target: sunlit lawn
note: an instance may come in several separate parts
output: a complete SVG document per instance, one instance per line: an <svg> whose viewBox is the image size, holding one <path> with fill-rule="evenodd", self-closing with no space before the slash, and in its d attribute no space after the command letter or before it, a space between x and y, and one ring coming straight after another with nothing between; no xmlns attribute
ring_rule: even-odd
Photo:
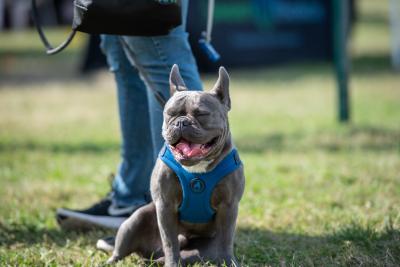
<svg viewBox="0 0 400 267"><path fill-rule="evenodd" d="M245 194L241 203L235 247L236 254L244 266L400 266L400 74L391 71L389 57L389 40L385 6L374 1L361 1L360 24L355 28L353 43L353 74L351 82L352 121L347 125L339 125L336 120L336 96L334 76L330 64L304 64L285 67L251 70L233 70L231 74L233 107L230 120L234 137L244 163L247 181ZM65 232L59 229L54 219L55 208L63 206L79 208L87 206L106 194L109 189L107 178L116 168L119 158L119 128L116 107L115 85L111 74L105 72L86 78L79 78L72 72L79 58L77 51L80 42L59 58L44 58L36 39L32 42L36 50L31 51L25 43L36 35L32 32L21 34L0 34L0 164L0 265L37 266L55 266L64 265L83 266L100 265L108 256L94 249L96 239L113 232L95 231L87 233ZM142 264L138 258L129 257L118 265ZM208 89L216 79L215 75L208 75L203 78ZM54 32L54 38L60 40L65 32ZM7 39L19 44L15 46L2 42Z"/></svg>

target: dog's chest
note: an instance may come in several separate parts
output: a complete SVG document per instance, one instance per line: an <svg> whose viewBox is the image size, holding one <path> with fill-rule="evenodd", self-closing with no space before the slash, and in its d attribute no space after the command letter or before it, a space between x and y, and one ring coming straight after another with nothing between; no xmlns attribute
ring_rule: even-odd
<svg viewBox="0 0 400 267"><path fill-rule="evenodd" d="M204 173L206 172L209 165L212 161L211 160L209 161L204 160L193 166L182 166L185 170L191 173Z"/></svg>
<svg viewBox="0 0 400 267"><path fill-rule="evenodd" d="M206 223L193 223L182 221L180 221L180 225L182 232L183 232L190 236L198 236L213 237L216 232L216 228L215 219L222 208L229 206L235 201L232 197L234 194L233 189L234 189L229 178L226 177L216 186L212 194L211 199L211 206L214 210L215 214L213 219Z"/></svg>

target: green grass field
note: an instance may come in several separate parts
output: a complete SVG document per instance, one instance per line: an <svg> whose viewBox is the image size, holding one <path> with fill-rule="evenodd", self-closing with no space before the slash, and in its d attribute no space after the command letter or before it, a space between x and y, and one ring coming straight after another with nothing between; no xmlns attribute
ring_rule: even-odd
<svg viewBox="0 0 400 267"><path fill-rule="evenodd" d="M352 44L353 66L351 85L352 122L347 125L339 125L336 120L336 96L334 76L330 64L312 63L284 67L231 71L233 108L230 118L233 134L245 165L246 191L241 202L235 246L236 256L246 266L400 266L400 74L391 70L389 56L389 36L386 1L362 0L360 8L360 20L354 29ZM90 204L106 194L109 189L107 176L116 169L119 158L119 131L114 80L111 74L104 72L88 78L79 77L72 71L79 58L78 48L82 42L78 40L72 48L58 57L45 57L34 32L0 33L0 266L100 266L108 256L94 249L97 238L113 233L99 230L87 233L65 232L58 228L54 216L56 208L63 206L80 208ZM144 265L137 257L132 256L116 265L123 266L129 264ZM206 88L210 88L216 75L206 75L204 79ZM52 36L59 41L65 32L54 31Z"/></svg>

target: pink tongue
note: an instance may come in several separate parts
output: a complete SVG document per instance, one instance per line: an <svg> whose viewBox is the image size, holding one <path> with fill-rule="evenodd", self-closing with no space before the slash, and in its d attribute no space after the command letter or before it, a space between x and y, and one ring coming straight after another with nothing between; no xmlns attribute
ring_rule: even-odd
<svg viewBox="0 0 400 267"><path fill-rule="evenodd" d="M192 157L197 156L202 154L201 145L202 144L197 144L191 143L185 140L181 140L176 146L177 149L180 150L181 153L187 157Z"/></svg>

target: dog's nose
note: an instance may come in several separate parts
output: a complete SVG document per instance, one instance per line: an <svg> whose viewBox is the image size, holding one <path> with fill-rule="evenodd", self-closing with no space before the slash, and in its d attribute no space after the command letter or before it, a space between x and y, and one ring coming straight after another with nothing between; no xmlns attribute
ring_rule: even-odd
<svg viewBox="0 0 400 267"><path fill-rule="evenodd" d="M182 118L178 118L175 124L176 126L177 127L181 129L187 126L191 125L191 123L188 118L184 117L180 117Z"/></svg>

